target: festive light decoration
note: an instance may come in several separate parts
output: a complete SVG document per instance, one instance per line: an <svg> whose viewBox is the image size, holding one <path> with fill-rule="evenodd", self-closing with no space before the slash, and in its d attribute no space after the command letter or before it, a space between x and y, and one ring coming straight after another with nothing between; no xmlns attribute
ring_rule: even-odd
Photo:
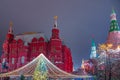
<svg viewBox="0 0 120 80"><path fill-rule="evenodd" d="M47 80L47 69L46 64L43 60L42 57L41 60L40 58L36 68L35 69L33 76L33 79L36 80Z"/></svg>
<svg viewBox="0 0 120 80"><path fill-rule="evenodd" d="M39 80L39 78L42 78L43 80L48 77L51 78L90 78L93 76L85 75L74 75L66 72L62 70L57 67L52 63L42 54L39 55L39 56L34 59L34 60L22 67L16 70L6 73L0 74L0 77L13 76L20 76L18 75L23 74L25 76L32 76L36 79ZM41 75L42 72L44 75ZM41 64L43 65L40 65ZM39 76L41 77L38 77Z"/></svg>
<svg viewBox="0 0 120 80"><path fill-rule="evenodd" d="M107 41L103 44L99 45L99 51L98 49L99 56L97 60L98 66L97 64L98 70L98 72L97 70L99 80L119 80L120 78L118 75L120 75L120 72L118 68L120 68L119 64L120 65L119 61L120 63L120 29L116 18L116 14L114 10L112 10L112 13L110 17L111 17L110 26L109 32L108 34Z"/></svg>

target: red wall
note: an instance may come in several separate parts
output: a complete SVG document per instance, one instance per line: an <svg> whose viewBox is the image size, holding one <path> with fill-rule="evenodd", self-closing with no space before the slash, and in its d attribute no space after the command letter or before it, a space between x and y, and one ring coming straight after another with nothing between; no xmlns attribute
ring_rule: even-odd
<svg viewBox="0 0 120 80"><path fill-rule="evenodd" d="M52 62L58 67L63 70L68 72L72 72L73 68L73 65L71 53L70 49L65 45L63 45L61 39L59 37L59 29L54 29L53 27L52 31L52 35L49 41L44 41L46 40L42 37L36 38L34 37L31 41L31 42L26 45L25 46L25 42L21 39L15 40L15 38L10 42L6 40L5 41L3 44L3 53L1 59L2 62L3 58L5 58L10 57L7 59L9 59L8 61L9 71L13 70L22 66L26 64L32 60L40 54L42 53ZM24 57L24 63L21 63L21 59L23 55ZM12 64L12 58L14 58L14 64ZM12 38L14 38L8 36L7 39ZM5 53L8 53L7 57L6 55L5 57Z"/></svg>

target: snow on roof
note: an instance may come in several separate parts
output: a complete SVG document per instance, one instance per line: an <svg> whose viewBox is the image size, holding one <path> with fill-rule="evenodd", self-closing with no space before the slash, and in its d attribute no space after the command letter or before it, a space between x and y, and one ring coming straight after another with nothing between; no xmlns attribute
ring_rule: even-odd
<svg viewBox="0 0 120 80"><path fill-rule="evenodd" d="M15 40L19 40L19 39L23 40L23 41L26 46L28 42L29 44L31 42L33 38L35 38L40 39L38 38L43 37L47 43L47 41L48 41L44 34L40 32L26 32L28 33L19 34L15 36Z"/></svg>

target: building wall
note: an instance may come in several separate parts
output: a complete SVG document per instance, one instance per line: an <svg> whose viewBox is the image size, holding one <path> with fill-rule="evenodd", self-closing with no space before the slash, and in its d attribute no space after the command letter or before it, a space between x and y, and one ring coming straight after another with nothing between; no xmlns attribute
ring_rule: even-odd
<svg viewBox="0 0 120 80"><path fill-rule="evenodd" d="M16 40L16 39L12 37L12 38L13 38L11 42L10 42L7 40L4 41L3 46L3 53L1 59L2 62L5 57L7 62L7 58L8 60L8 71L11 71L21 67L22 66L23 66L32 60L40 54L42 53L53 63L58 67L63 70L68 72L72 72L73 68L73 65L71 53L70 49L65 45L63 45L61 39L59 37L59 30L57 29L53 29L52 31L52 35L49 41L45 41L45 38L43 37L38 37L40 38L33 37L30 42L26 44L26 42L21 39ZM11 38L11 37L7 37L10 38Z"/></svg>

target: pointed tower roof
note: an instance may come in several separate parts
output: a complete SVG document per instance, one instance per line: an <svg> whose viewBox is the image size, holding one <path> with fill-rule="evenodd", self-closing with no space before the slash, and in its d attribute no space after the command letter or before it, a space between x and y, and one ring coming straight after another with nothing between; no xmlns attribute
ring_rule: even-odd
<svg viewBox="0 0 120 80"><path fill-rule="evenodd" d="M57 28L57 22L58 16L54 16L54 28Z"/></svg>
<svg viewBox="0 0 120 80"><path fill-rule="evenodd" d="M92 45L90 46L96 46L95 43L94 39L92 39Z"/></svg>
<svg viewBox="0 0 120 80"><path fill-rule="evenodd" d="M116 14L114 9L112 9L112 12L110 18L111 16L110 28L109 32L116 31L120 31L118 23L116 18Z"/></svg>
<svg viewBox="0 0 120 80"><path fill-rule="evenodd" d="M13 24L12 20L11 22L10 20L9 27L9 31L8 32L9 34L13 34L13 28L12 30Z"/></svg>
<svg viewBox="0 0 120 80"><path fill-rule="evenodd" d="M96 58L97 56L96 46L95 43L94 39L92 39L91 50L90 58L93 59L91 58Z"/></svg>
<svg viewBox="0 0 120 80"><path fill-rule="evenodd" d="M50 38L55 39L59 39L59 29L57 27L57 22L58 16L54 16L54 25L52 29L52 37Z"/></svg>

